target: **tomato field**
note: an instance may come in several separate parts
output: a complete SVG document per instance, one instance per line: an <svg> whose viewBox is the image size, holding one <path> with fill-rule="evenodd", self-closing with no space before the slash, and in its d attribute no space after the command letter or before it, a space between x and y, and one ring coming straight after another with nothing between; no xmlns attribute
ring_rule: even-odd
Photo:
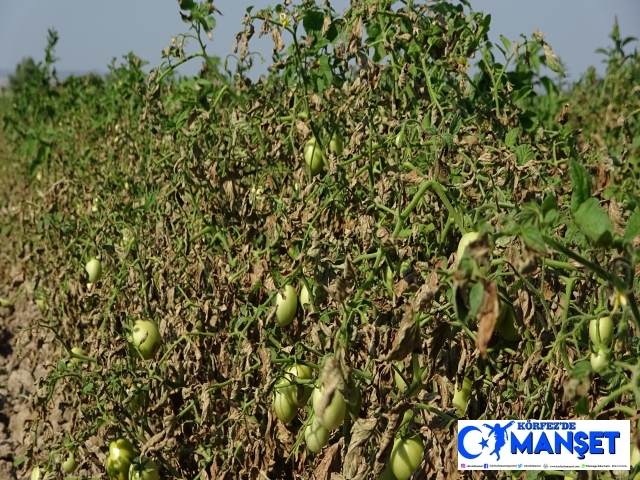
<svg viewBox="0 0 640 480"><path fill-rule="evenodd" d="M606 76L588 70L576 83L568 84L556 54L539 31L497 43L487 40L492 18L465 3L357 0L342 15L318 0L291 2L262 10L248 9L234 48L234 67L207 51L220 11L211 1L178 0L186 29L163 51L163 63L149 69L133 54L110 66L109 75L57 78L55 50L57 33L50 30L44 61L19 64L0 100L0 476L9 479L313 479L322 480L492 478L580 478L588 472L562 471L459 472L455 421L459 419L630 419L634 442L640 408L640 55L615 24L606 48ZM274 42L269 74L252 81L252 39L265 36ZM592 478L640 478L640 456L632 444L632 471L598 471ZM179 76L176 69L187 61L203 65L197 76Z"/></svg>

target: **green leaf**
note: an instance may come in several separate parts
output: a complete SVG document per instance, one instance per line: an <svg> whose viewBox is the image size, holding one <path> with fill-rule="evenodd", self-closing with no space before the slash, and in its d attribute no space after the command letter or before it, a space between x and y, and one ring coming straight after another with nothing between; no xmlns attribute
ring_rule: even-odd
<svg viewBox="0 0 640 480"><path fill-rule="evenodd" d="M500 35L500 39L506 50L508 53L511 49L511 42L509 39L502 35Z"/></svg>
<svg viewBox="0 0 640 480"><path fill-rule="evenodd" d="M179 6L181 10L190 10L194 9L195 5L195 3L191 0L178 0Z"/></svg>
<svg viewBox="0 0 640 480"><path fill-rule="evenodd" d="M545 244L542 235L538 228L531 225L529 225L522 228L521 235L522 239L526 246L540 253L546 253Z"/></svg>
<svg viewBox="0 0 640 480"><path fill-rule="evenodd" d="M572 193L570 209L572 213L575 213L579 208L591 195L591 190L590 186L591 182L589 176L582 166L573 159L571 159L570 164L572 179Z"/></svg>
<svg viewBox="0 0 640 480"><path fill-rule="evenodd" d="M451 135L456 135L459 131L461 126L462 120L459 114L456 113L451 120L450 127L449 132L450 130Z"/></svg>
<svg viewBox="0 0 640 480"><path fill-rule="evenodd" d="M586 236L597 246L605 246L610 244L613 237L613 227L607 213L600 207L598 199L594 197L590 197L587 201L585 201L573 215L575 222L582 233Z"/></svg>
<svg viewBox="0 0 640 480"><path fill-rule="evenodd" d="M469 295L470 311L469 313L471 317L475 317L482 303L483 298L484 294L484 287L482 283L478 282L472 288Z"/></svg>
<svg viewBox="0 0 640 480"><path fill-rule="evenodd" d="M506 134L505 139L505 145L510 148L510 147L514 146L521 131L521 127L517 127L512 129Z"/></svg>
<svg viewBox="0 0 640 480"><path fill-rule="evenodd" d="M632 243L635 238L640 235L640 207L636 207L635 211L633 213L629 219L626 228L624 235L624 240L628 243Z"/></svg>
<svg viewBox="0 0 640 480"><path fill-rule="evenodd" d="M535 155L531 146L527 144L522 144L515 148L514 152L516 159L518 165L521 166L533 159Z"/></svg>

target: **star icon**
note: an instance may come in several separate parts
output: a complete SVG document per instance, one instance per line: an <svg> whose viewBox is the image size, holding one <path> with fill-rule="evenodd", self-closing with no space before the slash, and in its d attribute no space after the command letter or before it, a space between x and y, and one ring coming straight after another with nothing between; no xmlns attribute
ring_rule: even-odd
<svg viewBox="0 0 640 480"><path fill-rule="evenodd" d="M483 450L486 447L488 447L488 439L485 439L483 438L480 443L480 444L482 447Z"/></svg>

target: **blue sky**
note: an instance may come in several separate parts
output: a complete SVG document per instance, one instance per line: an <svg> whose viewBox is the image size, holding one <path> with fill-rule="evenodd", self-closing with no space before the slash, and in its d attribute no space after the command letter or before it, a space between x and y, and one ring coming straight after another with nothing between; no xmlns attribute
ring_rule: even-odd
<svg viewBox="0 0 640 480"><path fill-rule="evenodd" d="M186 31L187 25L181 21L177 0L112 0L102 1L58 0L0 0L0 70L13 70L20 59L29 56L42 61L48 28L55 28L61 37L55 52L59 58L58 70L80 72L89 71L106 72L112 57L116 57L119 63L122 56L131 51L154 66L159 64L161 50L168 46L172 36ZM492 14L491 39L495 41L502 34L515 41L521 32L528 36L537 28L544 33L548 42L566 66L568 77L575 81L591 64L603 73L602 55L595 54L596 48L610 46L609 34L617 13L623 36L640 37L640 0L610 0L606 1L582 0L470 0L474 9ZM272 0L221 0L213 2L225 16L217 18L218 23L207 51L223 58L231 53L236 33L242 29L241 23L247 7L251 5L260 8L277 4ZM258 40L257 33L251 43L252 50L261 52L266 57L266 64L254 67L257 73L264 73L270 62L271 40L268 35ZM334 9L341 12L349 6L349 0L330 0ZM200 62L196 62L181 71L185 74L196 73Z"/></svg>

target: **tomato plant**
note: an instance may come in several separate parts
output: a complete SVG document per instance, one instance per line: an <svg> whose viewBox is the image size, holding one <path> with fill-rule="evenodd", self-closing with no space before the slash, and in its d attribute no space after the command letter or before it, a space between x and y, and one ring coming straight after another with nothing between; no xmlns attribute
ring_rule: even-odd
<svg viewBox="0 0 640 480"><path fill-rule="evenodd" d="M347 402L347 414L350 420L355 421L359 416L360 411L362 402L362 395L359 387L356 386L354 389L354 393L353 397L350 402Z"/></svg>
<svg viewBox="0 0 640 480"><path fill-rule="evenodd" d="M288 326L294 319L297 309L298 298L295 289L292 285L288 284L276 295L276 322L282 327Z"/></svg>
<svg viewBox="0 0 640 480"><path fill-rule="evenodd" d="M158 326L151 320L137 320L134 325L131 333L129 339L130 348L133 354L145 360L149 360L153 358L161 347L162 341Z"/></svg>
<svg viewBox="0 0 640 480"><path fill-rule="evenodd" d="M330 433L318 420L317 418L314 418L310 424L305 428L305 440L308 450L314 453L319 453L323 447L327 445L329 441Z"/></svg>
<svg viewBox="0 0 640 480"><path fill-rule="evenodd" d="M390 463L395 477L399 480L407 480L421 463L424 448L424 444L420 434L416 434L410 437L396 437L390 458Z"/></svg>
<svg viewBox="0 0 640 480"><path fill-rule="evenodd" d="M83 349L79 347L73 347L72 349L71 347L71 352L78 355L85 355L85 353ZM77 364L82 362L82 360L77 358L71 358L70 362L74 364Z"/></svg>
<svg viewBox="0 0 640 480"><path fill-rule="evenodd" d="M395 367L396 365L397 369L393 369L394 382L395 382L399 392L403 394L406 390L406 386L407 387L406 383L399 371L401 371L404 369L404 365L400 362L396 362Z"/></svg>
<svg viewBox="0 0 640 480"><path fill-rule="evenodd" d="M346 415L347 404L341 392L337 389L336 389L329 405L325 409L321 418L318 416L320 423L328 430L333 430L339 427L342 423ZM323 393L322 387L315 389L313 393L313 408L317 415L317 409L318 403L322 397Z"/></svg>
<svg viewBox="0 0 640 480"><path fill-rule="evenodd" d="M129 474L129 480L159 480L159 472L155 462L147 457L136 457L130 465Z"/></svg>
<svg viewBox="0 0 640 480"><path fill-rule="evenodd" d="M597 319L591 319L589 326L589 335L591 342L595 345L603 345L608 346L614 338L614 326L612 317L608 316ZM598 334L600 338L598 340Z"/></svg>

